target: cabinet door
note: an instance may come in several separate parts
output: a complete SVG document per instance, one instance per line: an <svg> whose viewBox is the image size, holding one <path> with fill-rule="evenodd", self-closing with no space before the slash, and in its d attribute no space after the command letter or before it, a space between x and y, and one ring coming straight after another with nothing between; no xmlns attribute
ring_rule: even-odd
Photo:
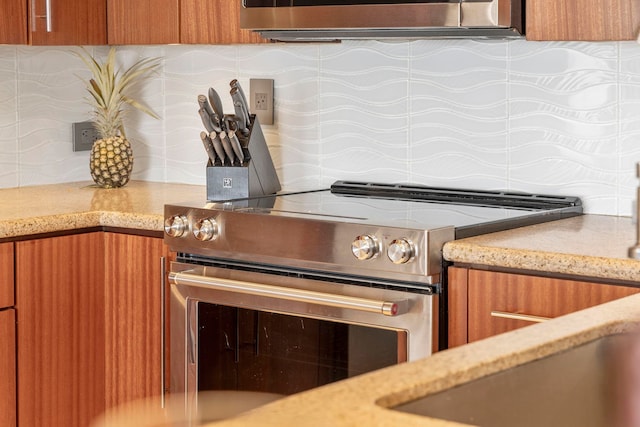
<svg viewBox="0 0 640 427"><path fill-rule="evenodd" d="M104 286L104 234L100 232L16 242L16 301L18 324L17 342L18 348L18 420L20 426L75 427L87 427L92 419L104 410Z"/></svg>
<svg viewBox="0 0 640 427"><path fill-rule="evenodd" d="M15 309L0 311L0 410L0 425L6 427L16 427L16 371L15 348Z"/></svg>
<svg viewBox="0 0 640 427"><path fill-rule="evenodd" d="M14 260L13 243L2 243L0 246L0 309L7 307L12 307L14 304Z"/></svg>
<svg viewBox="0 0 640 427"><path fill-rule="evenodd" d="M536 321L536 317L545 318L553 318L607 302L639 292L639 288L628 287L524 275L474 270L469 270L468 285L468 338L470 342L529 325Z"/></svg>
<svg viewBox="0 0 640 427"><path fill-rule="evenodd" d="M105 233L106 268L105 283L106 329L106 404L108 408L130 401L143 398L157 397L160 409L160 397L164 391L162 380L162 335L164 330L161 323L162 277L161 258L168 255L162 239L158 238L111 233Z"/></svg>
<svg viewBox="0 0 640 427"><path fill-rule="evenodd" d="M0 44L27 44L27 3L23 0L1 0L0 5L2 12L0 16Z"/></svg>
<svg viewBox="0 0 640 427"><path fill-rule="evenodd" d="M32 45L101 45L106 44L106 0L34 0L29 2L30 28L30 40ZM49 16L47 20L47 12L49 12Z"/></svg>
<svg viewBox="0 0 640 427"><path fill-rule="evenodd" d="M181 43L190 44L221 44L254 43L266 42L266 40L249 30L241 30L239 26L240 1L218 0L181 0L180 13Z"/></svg>
<svg viewBox="0 0 640 427"><path fill-rule="evenodd" d="M108 34L108 43L112 45L133 44L164 44L179 43L179 0L108 0L107 14L109 23Z"/></svg>
<svg viewBox="0 0 640 427"><path fill-rule="evenodd" d="M526 36L528 40L562 40L585 41L620 40L635 40L640 22L640 3L636 0L526 0Z"/></svg>

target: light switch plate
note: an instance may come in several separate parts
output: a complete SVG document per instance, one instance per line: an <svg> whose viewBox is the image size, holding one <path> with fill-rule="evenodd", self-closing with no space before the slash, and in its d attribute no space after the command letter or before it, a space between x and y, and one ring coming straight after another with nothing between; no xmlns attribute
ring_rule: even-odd
<svg viewBox="0 0 640 427"><path fill-rule="evenodd" d="M89 151L93 148L93 143L100 138L98 133L94 126L93 122L89 121L72 123L73 145L73 152L82 151Z"/></svg>
<svg viewBox="0 0 640 427"><path fill-rule="evenodd" d="M250 113L255 114L262 125L274 125L274 79L250 79L250 95L249 104Z"/></svg>

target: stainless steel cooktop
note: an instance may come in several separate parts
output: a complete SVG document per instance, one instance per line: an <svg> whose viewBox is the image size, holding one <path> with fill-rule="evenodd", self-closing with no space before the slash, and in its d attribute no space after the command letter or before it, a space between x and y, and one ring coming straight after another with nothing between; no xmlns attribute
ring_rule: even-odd
<svg viewBox="0 0 640 427"><path fill-rule="evenodd" d="M442 266L441 248L444 243L454 239L533 224L581 214L582 206L579 198L521 193L438 188L415 185L395 185L339 181L327 189L211 203L200 206L182 205L168 205L165 209L166 241L173 250L196 256L331 273L396 281L429 284L439 283Z"/></svg>

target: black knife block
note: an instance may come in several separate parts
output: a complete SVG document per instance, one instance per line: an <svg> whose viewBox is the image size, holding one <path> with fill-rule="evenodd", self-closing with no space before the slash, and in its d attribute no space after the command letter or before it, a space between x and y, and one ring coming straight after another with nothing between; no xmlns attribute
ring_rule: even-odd
<svg viewBox="0 0 640 427"><path fill-rule="evenodd" d="M207 196L207 201L220 201L270 195L279 192L281 187L264 135L256 115L250 115L249 136L239 138L245 155L245 159L242 165L231 166L213 165L210 160L206 170Z"/></svg>

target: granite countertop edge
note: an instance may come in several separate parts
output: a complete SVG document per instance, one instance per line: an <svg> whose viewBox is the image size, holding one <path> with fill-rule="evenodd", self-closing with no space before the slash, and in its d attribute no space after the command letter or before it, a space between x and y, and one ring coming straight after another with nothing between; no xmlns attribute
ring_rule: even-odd
<svg viewBox="0 0 640 427"><path fill-rule="evenodd" d="M640 282L640 261L628 257L628 248L635 245L636 229L631 218L600 215L584 215L571 218L447 242L443 248L443 259L454 263L473 266L484 266L535 272L582 277L589 280L598 279L628 282Z"/></svg>

